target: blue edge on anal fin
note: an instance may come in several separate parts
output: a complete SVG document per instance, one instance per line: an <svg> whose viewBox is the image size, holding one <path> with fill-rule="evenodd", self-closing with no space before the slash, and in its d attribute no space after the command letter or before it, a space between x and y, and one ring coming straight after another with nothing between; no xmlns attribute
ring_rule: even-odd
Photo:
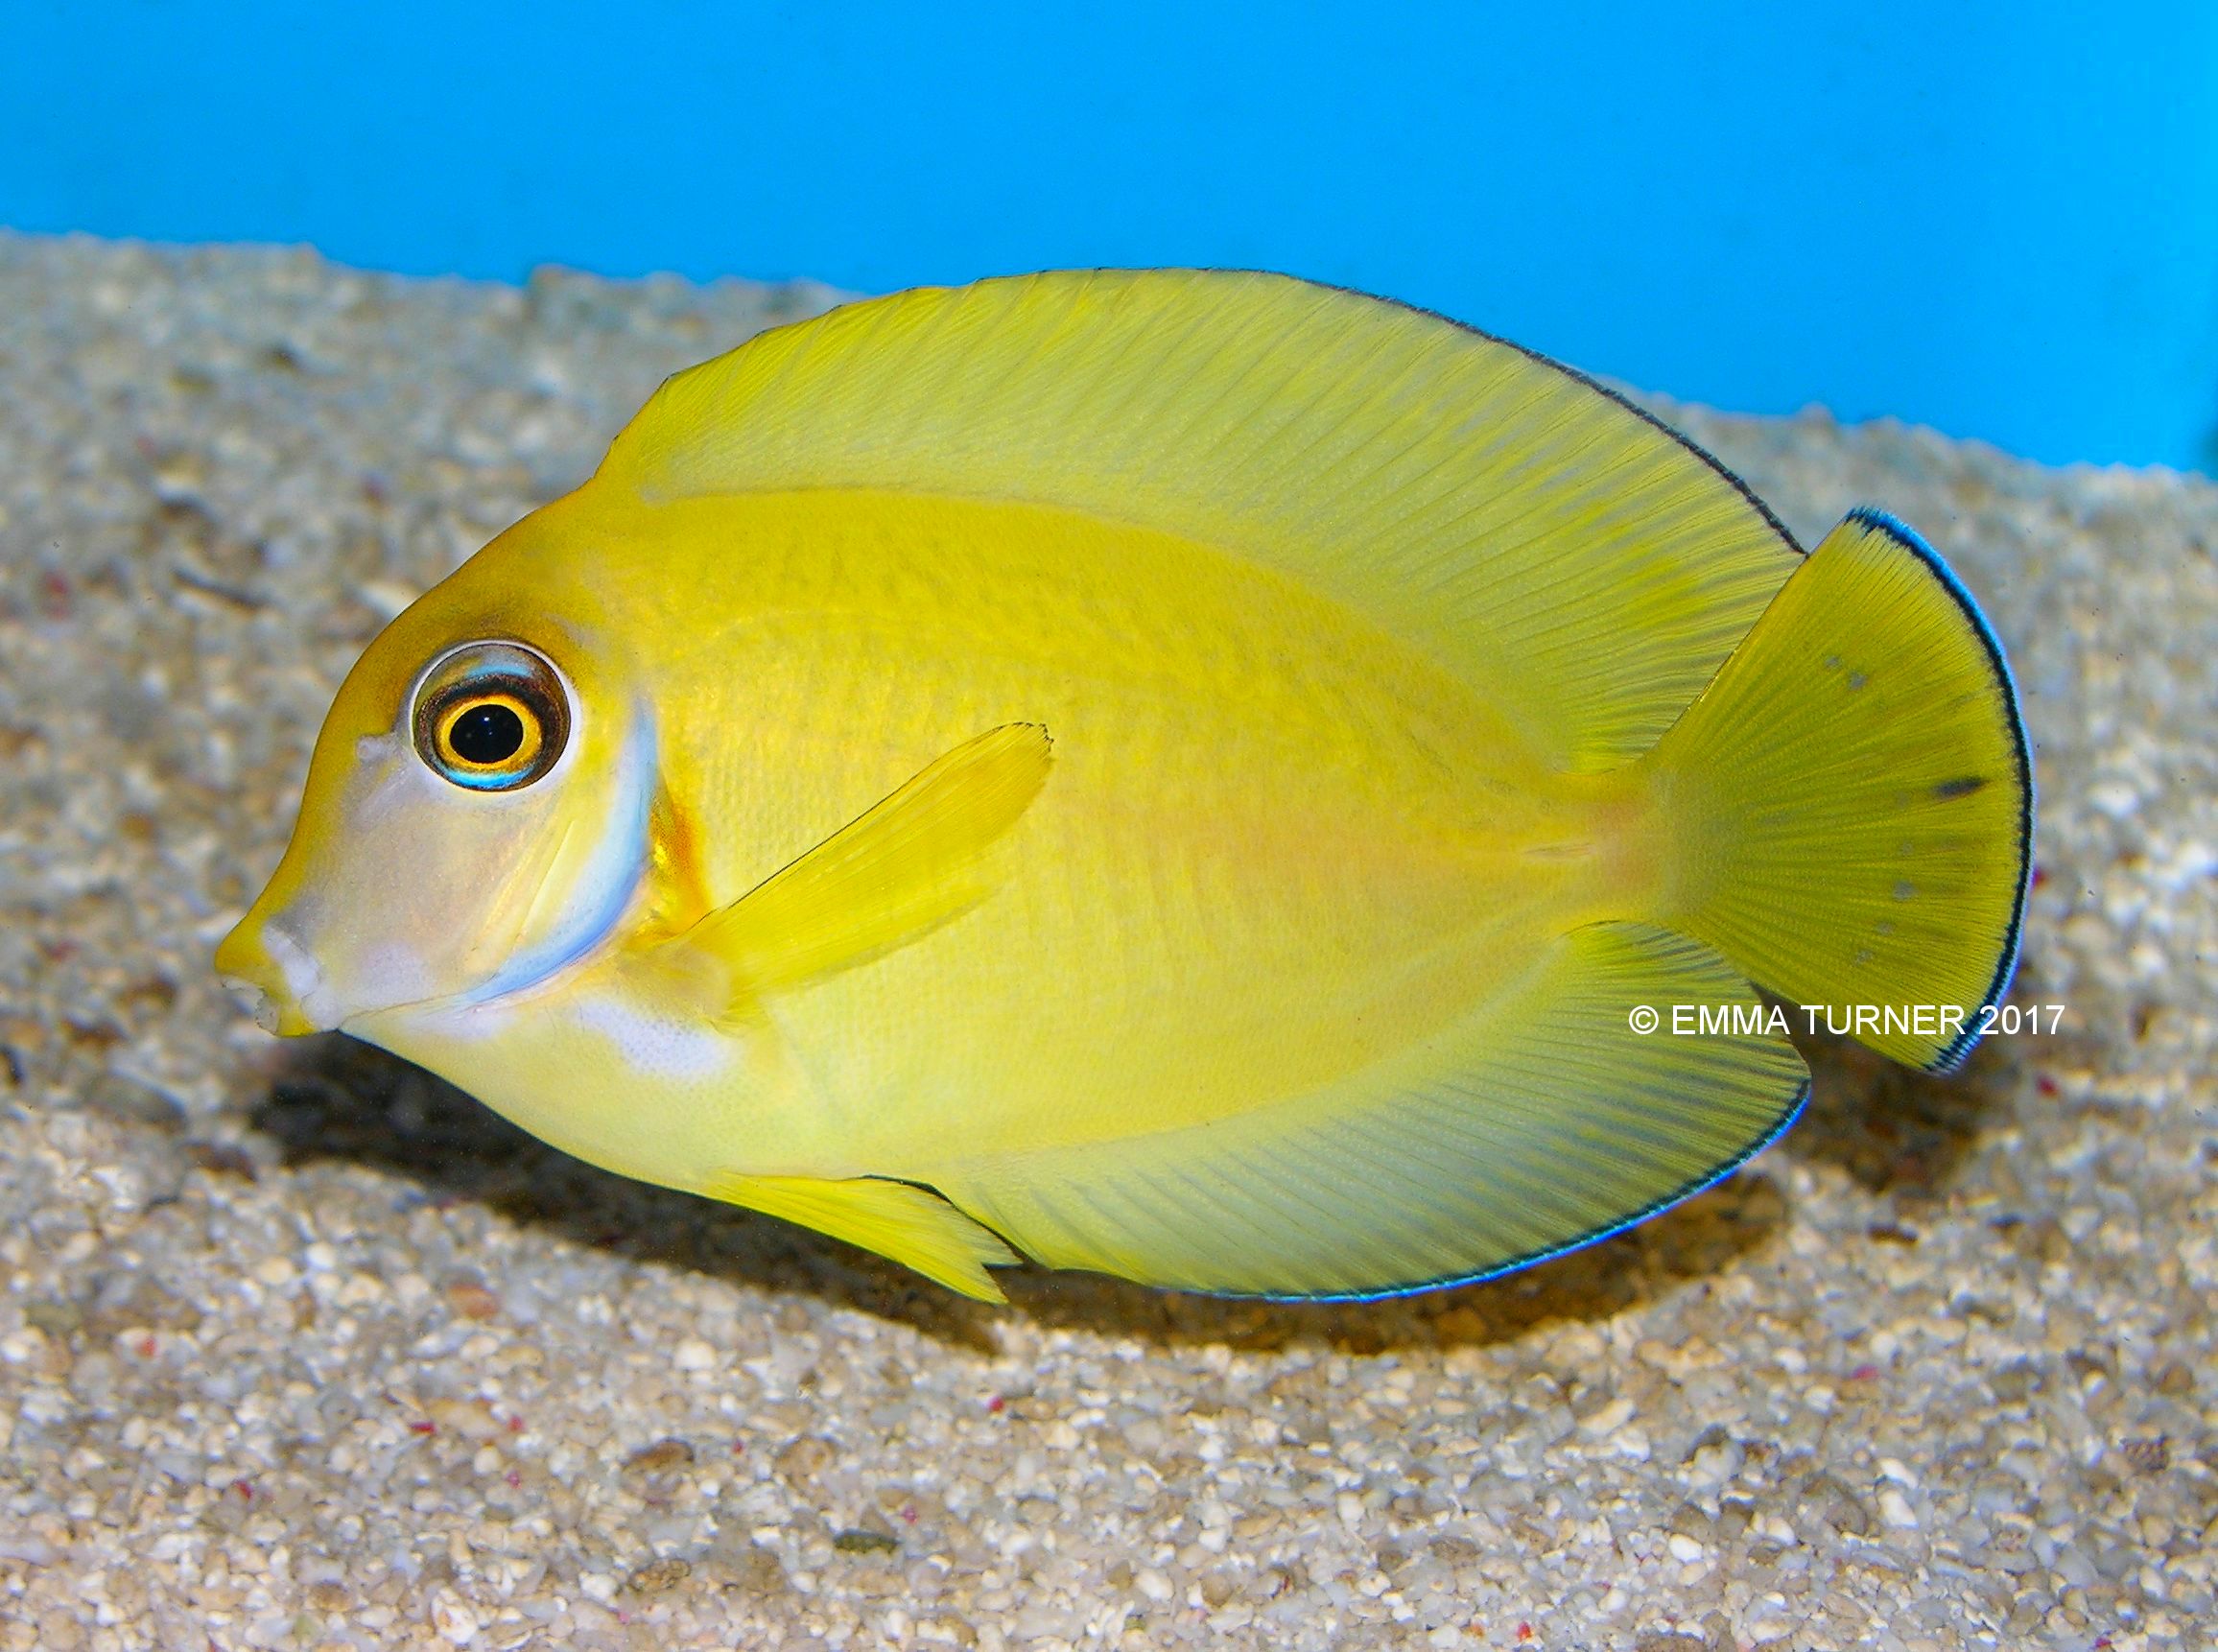
<svg viewBox="0 0 2218 1652"><path fill-rule="evenodd" d="M1767 1131L1735 1156L1698 1178L1618 1219L1561 1244L1530 1252L1481 1270L1372 1291L1301 1294L1211 1292L1207 1294L1285 1303L1356 1303L1390 1300L1490 1281L1586 1249L1625 1232L1722 1182L1782 1136L1800 1117L1808 1102L1811 1085L1805 1076L1790 1102Z"/></svg>

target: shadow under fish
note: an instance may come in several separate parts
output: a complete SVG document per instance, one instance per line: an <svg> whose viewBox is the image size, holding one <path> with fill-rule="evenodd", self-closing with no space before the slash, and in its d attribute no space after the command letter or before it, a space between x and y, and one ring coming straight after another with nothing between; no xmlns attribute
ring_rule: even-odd
<svg viewBox="0 0 2218 1652"><path fill-rule="evenodd" d="M248 1118L276 1144L287 1168L352 1163L407 1179L434 1203L473 1201L506 1218L635 1262L650 1262L767 1290L797 1292L908 1326L947 1345L997 1356L993 1320L1011 1310L1042 1325L1169 1346L1225 1345L1257 1351L1309 1345L1365 1356L1411 1348L1481 1347L1506 1343L1549 1321L1597 1322L1723 1269L1770 1239L1784 1223L1788 1208L1774 1180L1737 1176L1627 1234L1514 1275L1439 1292L1361 1302L1271 1303L1152 1289L1104 1276L1025 1268L1003 1275L1011 1307L1000 1310L932 1288L889 1261L793 1224L602 1171L541 1143L437 1076L354 1039L329 1034L292 1045Z"/></svg>

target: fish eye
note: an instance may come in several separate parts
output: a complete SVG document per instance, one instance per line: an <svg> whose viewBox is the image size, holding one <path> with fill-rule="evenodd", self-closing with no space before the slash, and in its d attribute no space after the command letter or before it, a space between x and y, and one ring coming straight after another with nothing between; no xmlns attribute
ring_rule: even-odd
<svg viewBox="0 0 2218 1652"><path fill-rule="evenodd" d="M571 722L569 695L551 663L533 650L512 643L489 642L464 645L440 657L427 673L416 690L412 718L414 745L423 762L448 782L473 791L510 791L531 785L552 770L568 743Z"/></svg>

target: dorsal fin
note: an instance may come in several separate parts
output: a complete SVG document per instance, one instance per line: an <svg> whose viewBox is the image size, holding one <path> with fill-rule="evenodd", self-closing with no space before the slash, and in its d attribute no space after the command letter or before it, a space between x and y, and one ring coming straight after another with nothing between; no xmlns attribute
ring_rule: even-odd
<svg viewBox="0 0 2218 1652"><path fill-rule="evenodd" d="M1029 501L1175 532L1280 570L1365 614L1484 692L1559 764L1609 767L1647 749L1713 674L1796 563L1794 545L1730 475L1690 445L1571 370L1428 313L1281 275L1214 271L1060 271L897 294L772 331L668 381L615 442L593 484L653 500L847 486Z"/></svg>

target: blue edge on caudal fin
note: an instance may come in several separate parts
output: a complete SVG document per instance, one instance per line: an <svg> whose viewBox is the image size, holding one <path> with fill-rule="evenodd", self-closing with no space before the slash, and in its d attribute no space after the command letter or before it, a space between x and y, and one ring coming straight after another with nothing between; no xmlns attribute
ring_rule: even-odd
<svg viewBox="0 0 2218 1652"><path fill-rule="evenodd" d="M1885 533L1921 559L1963 609L1989 656L2008 712L2019 786L2018 879L2005 943L1982 1007L1998 1003L2012 982L2018 956L2024 910L2030 886L2033 807L2033 772L2015 682L2000 644L1974 599L1944 560L1913 529L1883 510L1866 507L1850 511L1850 519ZM1346 1303L1387 1300L1488 1281L1596 1245L1722 1182L1781 1137L1799 1119L1809 1099L1810 1084L1805 1078L1771 1128L1737 1155L1700 1177L1615 1222L1556 1246L1531 1252L1482 1270L1373 1291L1313 1294L1264 1295L1260 1299L1289 1303ZM1970 1026L1927 1070L1946 1074L1960 1068L1980 1034Z"/></svg>
<svg viewBox="0 0 2218 1652"><path fill-rule="evenodd" d="M1982 1002L1981 1010L1999 1003L2011 984L2018 961L2025 908L2031 886L2034 778L2017 687L2000 643L1974 598L1942 557L1911 528L1892 515L1876 507L1860 507L1849 512L1849 519L1881 531L1920 558L1960 606L1988 654L2007 712L2018 784L2019 807L2017 828L2018 874L2009 924L1996 968ZM1945 1074L1959 1069L1981 1035L1972 1024L1936 1058L1927 1071Z"/></svg>

